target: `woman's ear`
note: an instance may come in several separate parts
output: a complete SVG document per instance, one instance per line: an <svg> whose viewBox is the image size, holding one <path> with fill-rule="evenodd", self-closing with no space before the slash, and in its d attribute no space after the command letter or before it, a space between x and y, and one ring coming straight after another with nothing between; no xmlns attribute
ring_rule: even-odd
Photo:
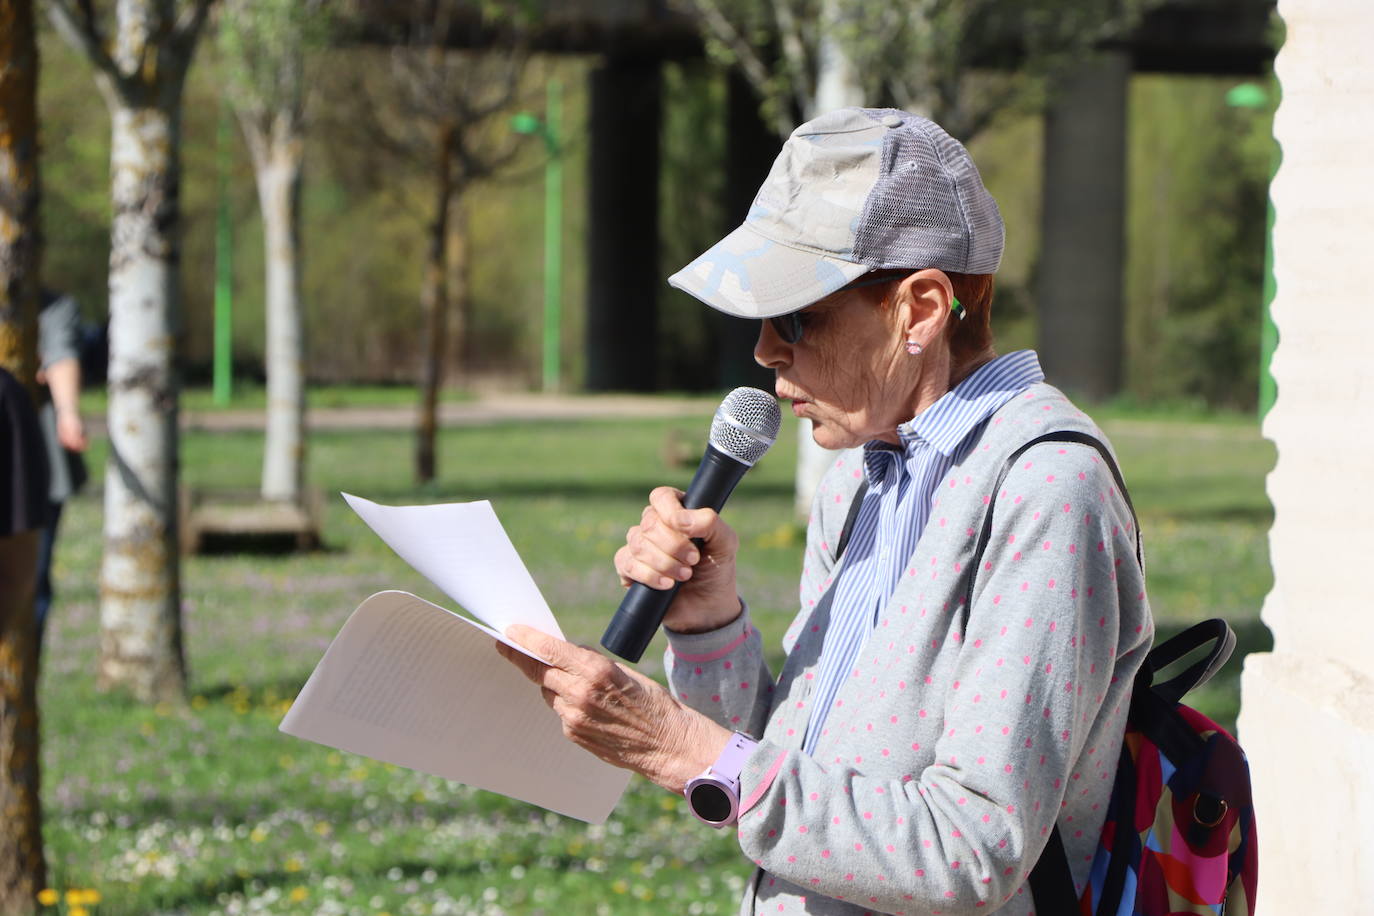
<svg viewBox="0 0 1374 916"><path fill-rule="evenodd" d="M899 284L896 291L898 315L906 341L914 341L924 348L940 338L946 328L955 298L951 280L942 270L932 268L918 271L907 276Z"/></svg>

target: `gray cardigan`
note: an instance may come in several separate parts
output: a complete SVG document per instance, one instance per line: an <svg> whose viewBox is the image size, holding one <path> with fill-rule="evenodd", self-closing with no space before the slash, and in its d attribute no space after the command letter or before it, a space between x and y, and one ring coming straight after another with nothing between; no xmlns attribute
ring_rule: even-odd
<svg viewBox="0 0 1374 916"><path fill-rule="evenodd" d="M742 904L741 913L1031 914L1027 877L1057 818L1077 885L1081 888L1103 822L1120 748L1132 679L1150 645L1153 630L1130 512L1100 456L1089 446L1046 442L1024 453L996 498L992 538L977 570L967 631L961 633L958 610L995 475L1010 452L1043 432L1071 429L1106 438L1061 392L1043 382L1012 399L989 419L932 498L932 513L904 575L855 660L852 677L840 688L813 757L801 752L837 568L834 547L862 474L861 449L843 452L821 482L810 521L800 591L801 609L783 639L788 659L774 682L747 614L720 630L694 635L671 634L666 665L674 694L717 721L761 740L742 773L739 843L757 867Z"/></svg>

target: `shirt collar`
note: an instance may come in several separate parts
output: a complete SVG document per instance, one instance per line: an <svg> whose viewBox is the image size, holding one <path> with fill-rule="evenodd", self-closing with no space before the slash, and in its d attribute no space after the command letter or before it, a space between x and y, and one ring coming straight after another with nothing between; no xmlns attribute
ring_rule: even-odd
<svg viewBox="0 0 1374 916"><path fill-rule="evenodd" d="M1045 379L1034 350L1019 350L998 357L980 367L920 414L898 428L898 434L909 457L920 445L929 445L948 458L974 429L1019 392Z"/></svg>

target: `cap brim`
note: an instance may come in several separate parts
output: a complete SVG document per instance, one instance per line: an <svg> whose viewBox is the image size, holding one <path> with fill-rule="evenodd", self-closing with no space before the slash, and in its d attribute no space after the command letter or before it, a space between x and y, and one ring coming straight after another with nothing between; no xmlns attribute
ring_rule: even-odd
<svg viewBox="0 0 1374 916"><path fill-rule="evenodd" d="M764 236L743 224L668 279L669 284L690 294L718 310L737 317L761 319L787 314L801 309L838 290L870 270L869 266L783 245Z"/></svg>

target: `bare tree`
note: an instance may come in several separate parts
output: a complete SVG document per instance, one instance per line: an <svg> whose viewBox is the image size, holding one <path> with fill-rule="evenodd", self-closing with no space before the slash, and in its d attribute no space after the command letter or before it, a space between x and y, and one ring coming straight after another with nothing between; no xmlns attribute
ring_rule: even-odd
<svg viewBox="0 0 1374 916"><path fill-rule="evenodd" d="M306 84L305 71L307 52L326 41L327 25L321 0L228 0L219 17L219 45L228 75L227 86L251 156L264 226L266 278L266 357L267 403L261 495L266 500L299 501L302 496L305 460L305 375L304 320L300 276L300 195L305 137Z"/></svg>
<svg viewBox="0 0 1374 916"><path fill-rule="evenodd" d="M97 680L102 689L125 687L143 701L183 701L186 684L180 605L180 569L176 532L179 459L177 432L179 381L176 371L177 284L180 238L180 171L181 103L185 79L212 0L118 0L109 31L90 0L48 0L49 15L59 32L88 58L112 118L111 186L112 218L109 284L110 340L107 425L111 450L105 478L104 550L101 574L101 648Z"/></svg>
<svg viewBox="0 0 1374 916"><path fill-rule="evenodd" d="M34 911L37 892L46 885L39 789L39 728L36 690L38 663L33 606L38 538L37 528L0 537L0 912L22 914ZM12 373L33 393L35 380L40 249L37 90L38 67L33 0L0 0L0 366Z"/></svg>
<svg viewBox="0 0 1374 916"><path fill-rule="evenodd" d="M1036 106L1044 97L1043 77L1057 72L1099 41L1124 33L1155 0L1028 0L1010 5L1002 0L918 0L897 4L882 0L680 0L696 11L710 55L741 70L760 97L766 119L785 138L795 125L794 110L807 119L827 110L851 88L869 106L890 103L929 117L966 142L982 131L995 116L1016 105ZM986 65L990 60L1005 66L996 71ZM844 87L839 96L830 94L834 86Z"/></svg>
<svg viewBox="0 0 1374 916"><path fill-rule="evenodd" d="M498 3L485 10L495 45L484 51L456 51L445 47L446 36L457 19L472 12L450 2L434 0L418 5L406 35L391 49L387 95L360 106L354 127L366 134L368 143L401 158L424 162L432 178L427 204L427 240L420 298L424 324L422 354L419 366L420 407L416 433L415 472L418 483L433 481L437 471L437 403L443 375L451 310L468 319L466 270L468 238L463 209L464 194L473 184L496 175L514 161L519 141L504 120L518 97L528 61L516 16Z"/></svg>

